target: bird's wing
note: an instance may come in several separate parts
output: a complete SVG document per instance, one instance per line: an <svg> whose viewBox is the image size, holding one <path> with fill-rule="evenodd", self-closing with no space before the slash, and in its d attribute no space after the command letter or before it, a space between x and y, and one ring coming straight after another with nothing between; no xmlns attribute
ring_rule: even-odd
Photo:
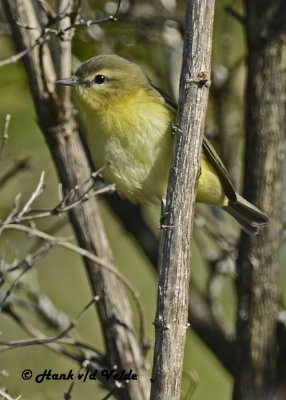
<svg viewBox="0 0 286 400"><path fill-rule="evenodd" d="M223 188L226 195L232 202L236 202L237 201L237 197L235 189L232 183L229 175L222 161L217 153L206 137L204 135L203 141L203 145L202 143L204 153L206 154L208 160L214 169L217 173Z"/></svg>
<svg viewBox="0 0 286 400"><path fill-rule="evenodd" d="M170 98L164 91L156 87L150 82L150 83L152 87L156 91L158 96L162 98L163 98L164 102L175 112L177 112L177 109L178 107L175 101Z"/></svg>
<svg viewBox="0 0 286 400"><path fill-rule="evenodd" d="M235 189L232 183L229 175L222 161L216 151L205 136L203 138L203 150L208 160L218 175L219 178L225 193L228 198L233 202L237 202L237 197ZM173 111L177 112L177 104L163 91L152 85L154 89L158 92L165 102Z"/></svg>

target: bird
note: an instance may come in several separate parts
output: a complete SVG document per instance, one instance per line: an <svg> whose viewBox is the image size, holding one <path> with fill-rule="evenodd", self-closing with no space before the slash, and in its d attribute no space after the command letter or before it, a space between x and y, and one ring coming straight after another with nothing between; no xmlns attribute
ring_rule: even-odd
<svg viewBox="0 0 286 400"><path fill-rule="evenodd" d="M95 167L102 170L103 179L108 183L115 184L118 194L134 203L159 203L166 195L169 172L173 156L174 137L171 133L171 127L176 122L177 104L161 90L153 85L151 81L139 65L115 54L106 55L98 55L82 63L71 77L57 80L57 84L72 87L75 91L75 102L78 109L81 123L86 133L87 142ZM251 235L257 234L260 226L267 225L269 221L266 215L236 192L225 166L208 139L204 136L202 145L201 162L201 173L199 179L196 198L196 202L221 207L235 218L245 232Z"/></svg>

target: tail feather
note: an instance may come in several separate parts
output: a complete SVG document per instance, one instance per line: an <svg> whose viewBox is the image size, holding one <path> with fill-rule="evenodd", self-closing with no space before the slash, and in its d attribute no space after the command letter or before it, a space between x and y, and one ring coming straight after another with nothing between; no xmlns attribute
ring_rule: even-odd
<svg viewBox="0 0 286 400"><path fill-rule="evenodd" d="M250 203L248 201L238 194L236 194L237 198L236 202L229 201L228 206L224 207L225 211L226 211L235 218L240 225L243 230L252 236L257 234L260 226L266 226L269 222L268 217L264 214L256 207Z"/></svg>

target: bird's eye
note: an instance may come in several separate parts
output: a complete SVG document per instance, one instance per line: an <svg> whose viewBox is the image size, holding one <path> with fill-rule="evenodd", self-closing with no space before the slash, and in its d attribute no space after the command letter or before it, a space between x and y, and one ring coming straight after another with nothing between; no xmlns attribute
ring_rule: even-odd
<svg viewBox="0 0 286 400"><path fill-rule="evenodd" d="M94 79L94 82L97 84L102 84L106 81L106 77L103 75L96 75Z"/></svg>

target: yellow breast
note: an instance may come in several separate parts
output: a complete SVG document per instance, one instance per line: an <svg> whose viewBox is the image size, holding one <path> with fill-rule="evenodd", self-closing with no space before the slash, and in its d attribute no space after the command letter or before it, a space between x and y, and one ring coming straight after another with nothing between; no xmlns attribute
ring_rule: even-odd
<svg viewBox="0 0 286 400"><path fill-rule="evenodd" d="M88 144L95 166L100 168L108 164L102 173L103 177L107 182L116 184L116 189L119 194L133 202L138 203L152 202L159 203L160 199L166 195L169 170L172 159L173 147L173 138L170 132L170 126L175 120L175 113L161 99L142 91L130 96L126 100L122 99L116 103L106 107L100 112L94 110L91 103L86 103L84 99L79 99L79 107L82 121L86 131ZM216 172L203 154L201 161L201 174L198 186L197 201L208 204L222 206L227 204L227 200Z"/></svg>
<svg viewBox="0 0 286 400"><path fill-rule="evenodd" d="M108 167L104 169L102 174L105 180L116 184L116 188L119 193L133 202L159 202L161 198L165 196L168 176L172 154L172 147L173 139L170 133L170 125L174 118L174 113L165 106L163 101L154 97L146 99L146 93L138 93L134 99L129 97L128 101L122 101L106 109L101 113L96 113L91 109L86 112L82 119L86 128L88 145L96 167L99 168L109 163Z"/></svg>

